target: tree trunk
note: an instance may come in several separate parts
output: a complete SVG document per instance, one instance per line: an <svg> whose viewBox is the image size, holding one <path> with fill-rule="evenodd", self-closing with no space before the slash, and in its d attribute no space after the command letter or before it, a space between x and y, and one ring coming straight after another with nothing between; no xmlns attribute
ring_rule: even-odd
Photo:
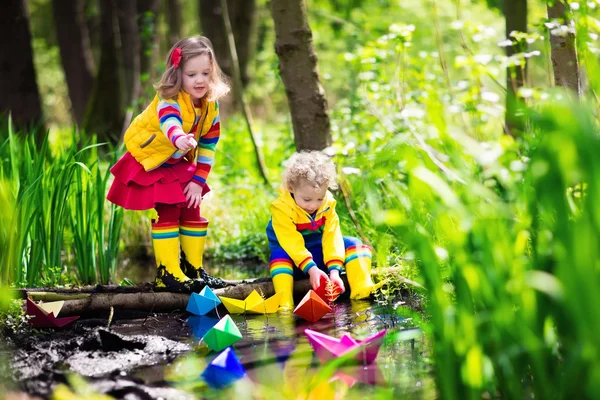
<svg viewBox="0 0 600 400"><path fill-rule="evenodd" d="M579 95L581 90L581 86L579 68L575 44L575 37L573 33L568 33L564 36L556 35L550 33L551 53L551 57L554 73L555 85L562 86L570 89ZM553 5L547 4L548 19L558 19L561 24L568 25L569 23L566 17L564 4L559 0L555 0Z"/></svg>
<svg viewBox="0 0 600 400"><path fill-rule="evenodd" d="M517 116L519 105L518 107L517 95L519 88L523 86L527 73L527 66L507 67L507 89L505 118L506 130L513 135L518 131L523 129L522 123ZM510 33L514 31L523 32L527 32L527 0L504 0L504 6L506 37L510 39ZM506 46L506 53L507 57L524 50L511 46Z"/></svg>
<svg viewBox="0 0 600 400"><path fill-rule="evenodd" d="M84 0L75 0L71 1L53 0L53 8L57 37L59 45L62 63L67 82L73 117L78 125L82 125L86 109L92 90L94 79L94 66L87 26L84 20Z"/></svg>
<svg viewBox="0 0 600 400"><path fill-rule="evenodd" d="M10 112L15 125L22 127L32 124L38 124L42 119L42 113L41 104L34 66L26 0L5 0L0 15L0 35L3 39L0 42L0 113Z"/></svg>
<svg viewBox="0 0 600 400"><path fill-rule="evenodd" d="M137 0L138 14L139 17L138 22L140 41L140 68L141 100L143 106L154 96L155 92L152 86L156 79L156 65L158 61L159 38L158 31L158 17L160 10L160 0Z"/></svg>
<svg viewBox="0 0 600 400"><path fill-rule="evenodd" d="M292 118L294 133L294 138L297 150L321 150L332 144L329 117L327 111L327 103L317 70L317 60L312 41L312 33L308 24L305 4L304 0L271 0L271 10L276 34L275 51L279 58L279 70L285 87Z"/></svg>
<svg viewBox="0 0 600 400"><path fill-rule="evenodd" d="M116 9L114 5L114 0L104 0L99 2L100 6L100 62L91 100L86 111L84 126L87 132L97 133L99 142L108 141L116 144L121 134L124 118L120 72L120 59L117 47L117 26Z"/></svg>
<svg viewBox="0 0 600 400"><path fill-rule="evenodd" d="M178 40L182 39L182 27L183 23L182 16L182 0L166 0L165 5L166 20L168 32L168 40L169 46L173 46Z"/></svg>
<svg viewBox="0 0 600 400"><path fill-rule="evenodd" d="M127 108L134 105L139 95L140 87L140 81L139 77L140 71L140 44L139 31L137 21L137 11L136 0L123 0L116 2L120 41L121 45L122 69L124 104Z"/></svg>
<svg viewBox="0 0 600 400"><path fill-rule="evenodd" d="M248 69L248 63L253 53L255 34L255 26L256 4L255 0L227 0L227 4L234 37L243 84L246 85L249 80ZM214 49L219 65L225 74L229 76L233 74L231 61L229 56L226 32L223 22L222 11L219 1L213 0L199 0L199 6L201 26L203 35L207 36L213 44Z"/></svg>

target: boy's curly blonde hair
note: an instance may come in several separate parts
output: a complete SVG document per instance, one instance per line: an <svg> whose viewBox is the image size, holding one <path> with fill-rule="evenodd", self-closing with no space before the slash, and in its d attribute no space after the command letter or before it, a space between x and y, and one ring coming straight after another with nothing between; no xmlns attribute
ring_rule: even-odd
<svg viewBox="0 0 600 400"><path fill-rule="evenodd" d="M304 181L317 188L327 187L333 189L337 188L335 165L329 156L319 151L303 151L294 154L286 161L283 176L283 182L286 188L293 189L299 187Z"/></svg>

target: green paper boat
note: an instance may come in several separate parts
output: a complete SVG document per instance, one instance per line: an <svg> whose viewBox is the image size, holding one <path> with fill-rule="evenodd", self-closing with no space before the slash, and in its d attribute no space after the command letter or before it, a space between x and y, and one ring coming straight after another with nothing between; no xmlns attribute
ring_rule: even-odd
<svg viewBox="0 0 600 400"><path fill-rule="evenodd" d="M242 336L238 328L229 315L226 315L206 333L202 340L206 343L211 350L218 352L230 346L242 338Z"/></svg>

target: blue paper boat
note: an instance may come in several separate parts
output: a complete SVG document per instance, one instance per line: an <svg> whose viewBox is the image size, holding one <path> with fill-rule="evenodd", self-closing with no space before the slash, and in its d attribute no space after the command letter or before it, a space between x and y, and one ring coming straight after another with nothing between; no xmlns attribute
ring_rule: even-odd
<svg viewBox="0 0 600 400"><path fill-rule="evenodd" d="M201 376L210 387L217 389L222 388L229 385L235 381L246 376L246 371L239 361L232 348L229 347L224 350L212 361L201 375Z"/></svg>
<svg viewBox="0 0 600 400"><path fill-rule="evenodd" d="M205 286L199 294L195 293L192 293L189 299L186 309L189 312L196 315L204 315L217 307L222 302L213 292L208 286Z"/></svg>
<svg viewBox="0 0 600 400"><path fill-rule="evenodd" d="M192 333L196 338L200 339L215 325L219 322L219 319L214 317L208 316L201 316L193 315L188 318L186 322L192 329Z"/></svg>

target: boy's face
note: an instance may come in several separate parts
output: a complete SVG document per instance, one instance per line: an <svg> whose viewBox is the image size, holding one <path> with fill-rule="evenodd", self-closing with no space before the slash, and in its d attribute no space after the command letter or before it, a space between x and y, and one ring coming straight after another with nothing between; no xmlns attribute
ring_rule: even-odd
<svg viewBox="0 0 600 400"><path fill-rule="evenodd" d="M320 188L311 185L307 182L302 182L296 187L290 188L290 192L294 195L294 199L297 205L310 214L312 214L319 209L323 202L327 191L327 186Z"/></svg>

